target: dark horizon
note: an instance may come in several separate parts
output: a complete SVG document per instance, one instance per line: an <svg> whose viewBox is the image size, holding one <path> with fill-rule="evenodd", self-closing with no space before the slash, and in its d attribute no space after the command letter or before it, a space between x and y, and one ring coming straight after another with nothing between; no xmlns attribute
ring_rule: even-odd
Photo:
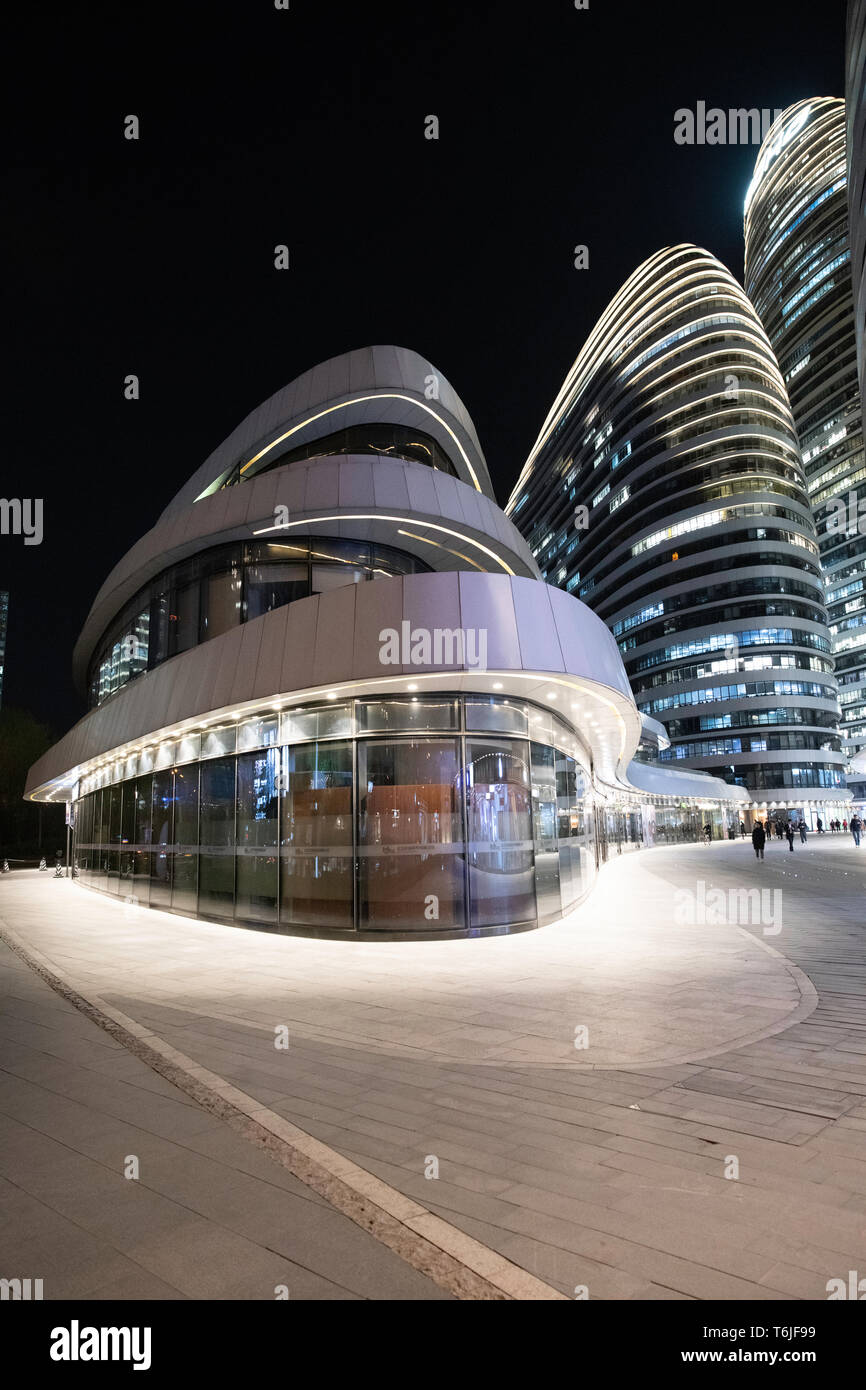
<svg viewBox="0 0 866 1390"><path fill-rule="evenodd" d="M70 679L72 647L100 584L206 457L258 403L317 362L372 343L397 343L427 356L455 386L475 422L500 504L504 503L565 374L599 315L635 266L660 247L685 240L705 246L743 280L742 207L756 146L678 146L673 139L675 109L696 106L784 108L803 96L843 93L844 4L733 4L711 42L683 0L656 10L595 2L586 13L562 3L537 6L516 29L491 5L413 13L389 4L339 15L304 8L223 14L125 9L98 32L97 17L46 12L20 18L10 46L16 107L8 205L12 346L9 392L12 440L3 494L44 498L44 541L37 547L3 536L0 587L11 592L3 705L27 708L62 732L85 711ZM122 383L129 372L140 376L141 400L126 402ZM138 142L123 139L123 119L132 112L142 121ZM290 247L291 270L274 270L273 247ZM573 247L589 246L590 270L573 269ZM424 117L439 116L440 140L424 140ZM90 70L71 56L87 52Z"/></svg>

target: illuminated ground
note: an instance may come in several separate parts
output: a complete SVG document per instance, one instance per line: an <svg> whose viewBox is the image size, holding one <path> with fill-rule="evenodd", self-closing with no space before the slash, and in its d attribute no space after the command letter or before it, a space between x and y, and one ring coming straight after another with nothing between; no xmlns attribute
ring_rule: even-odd
<svg viewBox="0 0 866 1390"><path fill-rule="evenodd" d="M410 1200L406 1207L437 1216L568 1297L582 1284L593 1298L826 1298L826 1282L866 1264L866 851L841 834L794 849L774 842L760 865L747 842L643 852L608 865L588 902L565 924L509 938L437 943L327 943L275 937L132 908L45 875L11 875L0 880L0 918L86 996L99 996L276 1117L283 1117ZM9 978L2 1003L3 1066L0 1111L17 1136L13 1158L0 1157L0 1176L62 1214L63 1183L29 1175L26 1127L65 1145L80 1167L85 1113L76 1114L72 1137L53 1134L69 1108L59 1093L57 1053L77 1070L77 1105L110 1127L92 1070L119 1077L128 1069L189 1127L193 1110L211 1145L246 1146L134 1058L115 1053L92 1062L92 1040L78 1044L75 1031L99 1030L56 996L5 952ZM443 1291L410 1268L385 1249L364 1282L344 1283L316 1265L316 1219L328 1221L321 1257L348 1241L377 1243L296 1183L309 1243L303 1265L324 1282L297 1297L429 1297ZM184 1195L191 1221L216 1221L244 1241L252 1236L221 1185L190 1170ZM212 1296L160 1269L158 1231L147 1244L156 1297ZM222 1297L261 1297L257 1257ZM120 1178L111 1209L122 1231L128 1187ZM722 902L727 921L703 921L700 903ZM284 1184L296 1182L257 1153L249 1158ZM762 919L740 889L766 888ZM61 1007L72 1015L63 1037L50 1031ZM274 1048L275 1028L288 1027L289 1050ZM88 1206L72 1221L92 1236ZM285 1206L285 1258L295 1213ZM103 1214L98 1238L112 1240L112 1221Z"/></svg>

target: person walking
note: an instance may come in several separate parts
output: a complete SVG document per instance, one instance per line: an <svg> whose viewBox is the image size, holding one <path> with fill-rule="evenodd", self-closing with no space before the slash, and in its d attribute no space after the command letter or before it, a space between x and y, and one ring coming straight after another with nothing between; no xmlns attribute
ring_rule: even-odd
<svg viewBox="0 0 866 1390"><path fill-rule="evenodd" d="M706 844L709 845L712 839L712 825L708 823L703 826L703 832Z"/></svg>
<svg viewBox="0 0 866 1390"><path fill-rule="evenodd" d="M854 840L855 846L859 847L862 828L862 822L858 814L855 812L850 821L850 827Z"/></svg>
<svg viewBox="0 0 866 1390"><path fill-rule="evenodd" d="M823 822L820 816L816 821L816 827L819 834L823 833Z"/></svg>
<svg viewBox="0 0 866 1390"><path fill-rule="evenodd" d="M752 831L752 841L757 859L764 860L764 855L765 841L766 837L764 828L760 821L756 821Z"/></svg>
<svg viewBox="0 0 866 1390"><path fill-rule="evenodd" d="M799 830L801 843L805 844L807 837L807 829L805 821L801 819L799 823Z"/></svg>
<svg viewBox="0 0 866 1390"><path fill-rule="evenodd" d="M792 822L788 821L786 826L785 833L788 840L789 849L792 853L794 850L794 827Z"/></svg>
<svg viewBox="0 0 866 1390"><path fill-rule="evenodd" d="M740 820L739 825L740 832L742 840L745 839L746 829L744 821Z"/></svg>

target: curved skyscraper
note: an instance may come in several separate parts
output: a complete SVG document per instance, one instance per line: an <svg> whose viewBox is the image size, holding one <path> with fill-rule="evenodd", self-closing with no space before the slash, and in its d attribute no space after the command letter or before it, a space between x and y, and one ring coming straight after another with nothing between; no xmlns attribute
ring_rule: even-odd
<svg viewBox="0 0 866 1390"><path fill-rule="evenodd" d="M849 0L847 22L846 63L846 144L851 261L859 369L861 404L866 396L866 0Z"/></svg>
<svg viewBox="0 0 866 1390"><path fill-rule="evenodd" d="M858 496L863 499L866 476L849 244L845 104L840 98L820 97L795 103L774 122L760 150L745 205L746 288L776 352L791 403L819 539L840 698L844 746L850 754L866 742L866 516L858 522Z"/></svg>
<svg viewBox="0 0 866 1390"><path fill-rule="evenodd" d="M748 789L757 804L815 804L844 797L843 759L835 729L838 713L816 538L789 404L772 347L744 291L714 256L691 244L660 250L635 270L601 316L564 382L506 508L523 532L547 581L579 595L606 621L619 644L639 709L665 725L672 744L659 757L715 773Z"/></svg>

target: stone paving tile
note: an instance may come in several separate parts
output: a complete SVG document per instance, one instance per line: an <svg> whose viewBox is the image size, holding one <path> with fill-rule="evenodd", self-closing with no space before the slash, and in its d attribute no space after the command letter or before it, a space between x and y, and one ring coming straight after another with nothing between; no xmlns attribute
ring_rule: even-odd
<svg viewBox="0 0 866 1390"><path fill-rule="evenodd" d="M123 1049L101 1047L102 1030L56 996L33 974L27 992L38 1001L40 1027L25 1034L11 1026L18 1040L0 1052L0 1226L5 1274L43 1278L45 1298L170 1298L273 1299L275 1284L287 1284L293 1299L440 1299L448 1296L368 1234ZM6 1001L20 998L9 978L20 976L19 960L0 945L0 977ZM124 1062L117 1075L98 1074L107 1052ZM138 1181L123 1177L124 1161L133 1153L140 1162ZM149 1089L153 1080L161 1082L156 1095Z"/></svg>
<svg viewBox="0 0 866 1390"><path fill-rule="evenodd" d="M568 1294L577 1282L595 1283L592 1296L611 1298L813 1298L848 1260L866 1262L866 990L862 914L866 867L840 838L755 867L741 845L656 851L609 866L588 902L563 926L511 938L455 943L327 943L282 939L185 921L143 911L141 930L118 941L110 900L88 910L70 947L67 922L19 905L17 922L47 954L88 975L95 989L208 1067L212 1067L366 1168ZM681 931L673 926L674 893L706 878L719 887L777 886L784 890L784 928L766 942L755 927ZM573 1052L573 1030L588 1021L595 1066ZM290 1050L275 1059L272 1028L289 1023ZM802 969L818 993L803 998L788 961ZM728 1154L740 1158L740 1183L719 1176ZM42 1014L18 1007L13 1027L43 1023ZM427 1154L440 1158L440 1179L429 1183L422 1174ZM190 1146L214 1141L204 1134L183 1141Z"/></svg>

